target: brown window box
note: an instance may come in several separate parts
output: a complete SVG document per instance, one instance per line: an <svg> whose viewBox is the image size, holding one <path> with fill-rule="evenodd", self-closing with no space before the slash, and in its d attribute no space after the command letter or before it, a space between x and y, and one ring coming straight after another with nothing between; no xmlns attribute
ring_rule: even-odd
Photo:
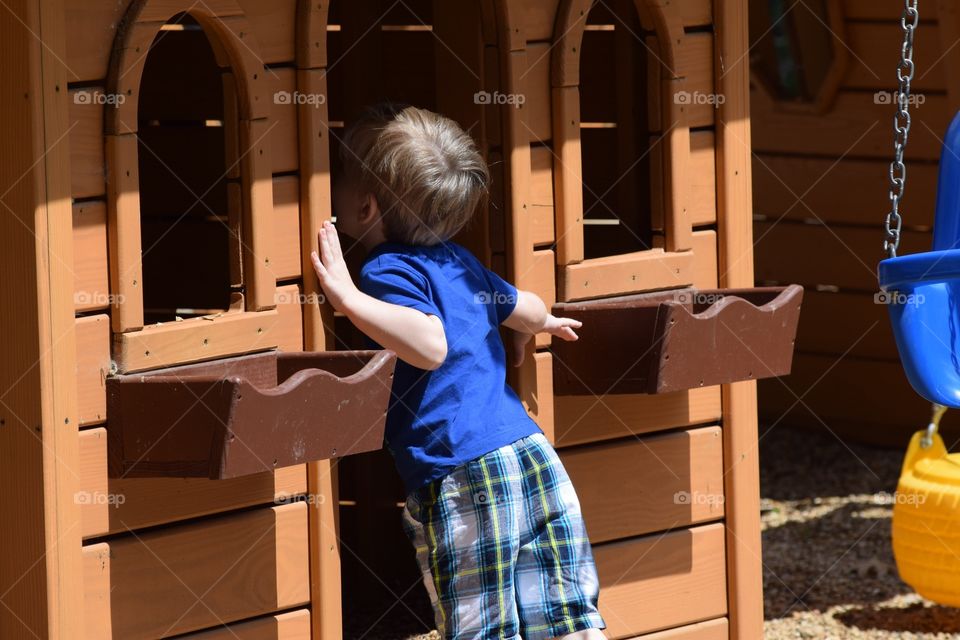
<svg viewBox="0 0 960 640"><path fill-rule="evenodd" d="M381 448L396 356L391 350L287 353L272 351L107 378L109 477L187 477L230 478L333 457L339 457Z"/></svg>
<svg viewBox="0 0 960 640"><path fill-rule="evenodd" d="M571 342L554 339L552 343L555 395L662 393L743 380L782 376L790 372L803 289L799 284L783 287L699 290L693 288L555 304L552 313L581 320L584 326L577 330L579 340Z"/></svg>

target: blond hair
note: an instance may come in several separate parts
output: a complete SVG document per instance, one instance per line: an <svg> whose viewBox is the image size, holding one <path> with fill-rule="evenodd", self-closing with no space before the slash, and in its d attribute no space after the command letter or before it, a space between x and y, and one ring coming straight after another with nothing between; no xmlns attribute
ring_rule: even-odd
<svg viewBox="0 0 960 640"><path fill-rule="evenodd" d="M453 120L427 110L405 105L382 104L371 108L345 132L340 151L344 175L349 185L375 195L381 211L388 240L418 245L432 245L451 238L469 222L489 188L489 170L470 136Z"/></svg>

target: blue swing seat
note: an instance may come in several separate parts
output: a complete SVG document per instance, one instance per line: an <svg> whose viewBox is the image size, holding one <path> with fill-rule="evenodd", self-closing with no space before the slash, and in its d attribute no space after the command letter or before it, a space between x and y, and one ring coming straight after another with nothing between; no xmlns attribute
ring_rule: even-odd
<svg viewBox="0 0 960 640"><path fill-rule="evenodd" d="M916 392L929 401L960 409L960 289L960 112L949 127L941 155L932 251L885 259L878 264L879 289L888 294L888 308L899 353L908 379Z"/></svg>

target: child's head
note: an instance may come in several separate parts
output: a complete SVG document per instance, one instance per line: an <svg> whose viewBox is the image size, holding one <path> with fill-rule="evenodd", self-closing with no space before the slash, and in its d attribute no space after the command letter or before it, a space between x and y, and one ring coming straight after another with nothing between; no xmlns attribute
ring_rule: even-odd
<svg viewBox="0 0 960 640"><path fill-rule="evenodd" d="M342 216L347 234L362 232L362 225L376 224L376 213L380 215L385 240L418 245L432 245L452 237L468 223L488 189L489 172L471 137L450 119L429 111L409 106L382 104L369 109L364 116L347 130L341 145L342 183L337 185L338 227Z"/></svg>

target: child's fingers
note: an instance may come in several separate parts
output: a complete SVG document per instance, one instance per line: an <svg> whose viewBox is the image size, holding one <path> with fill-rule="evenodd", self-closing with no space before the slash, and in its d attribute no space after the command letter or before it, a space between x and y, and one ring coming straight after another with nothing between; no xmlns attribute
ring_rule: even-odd
<svg viewBox="0 0 960 640"><path fill-rule="evenodd" d="M325 265L329 264L333 259L332 247L330 246L329 235L323 226L320 231L320 245L322 260Z"/></svg>
<svg viewBox="0 0 960 640"><path fill-rule="evenodd" d="M312 251L311 254L311 260L318 277L321 281L325 279L327 274L326 269L316 251Z"/></svg>
<svg viewBox="0 0 960 640"><path fill-rule="evenodd" d="M329 240L333 253L334 258L338 260L342 258L342 250L337 231L335 226L329 221L325 221L325 223Z"/></svg>

